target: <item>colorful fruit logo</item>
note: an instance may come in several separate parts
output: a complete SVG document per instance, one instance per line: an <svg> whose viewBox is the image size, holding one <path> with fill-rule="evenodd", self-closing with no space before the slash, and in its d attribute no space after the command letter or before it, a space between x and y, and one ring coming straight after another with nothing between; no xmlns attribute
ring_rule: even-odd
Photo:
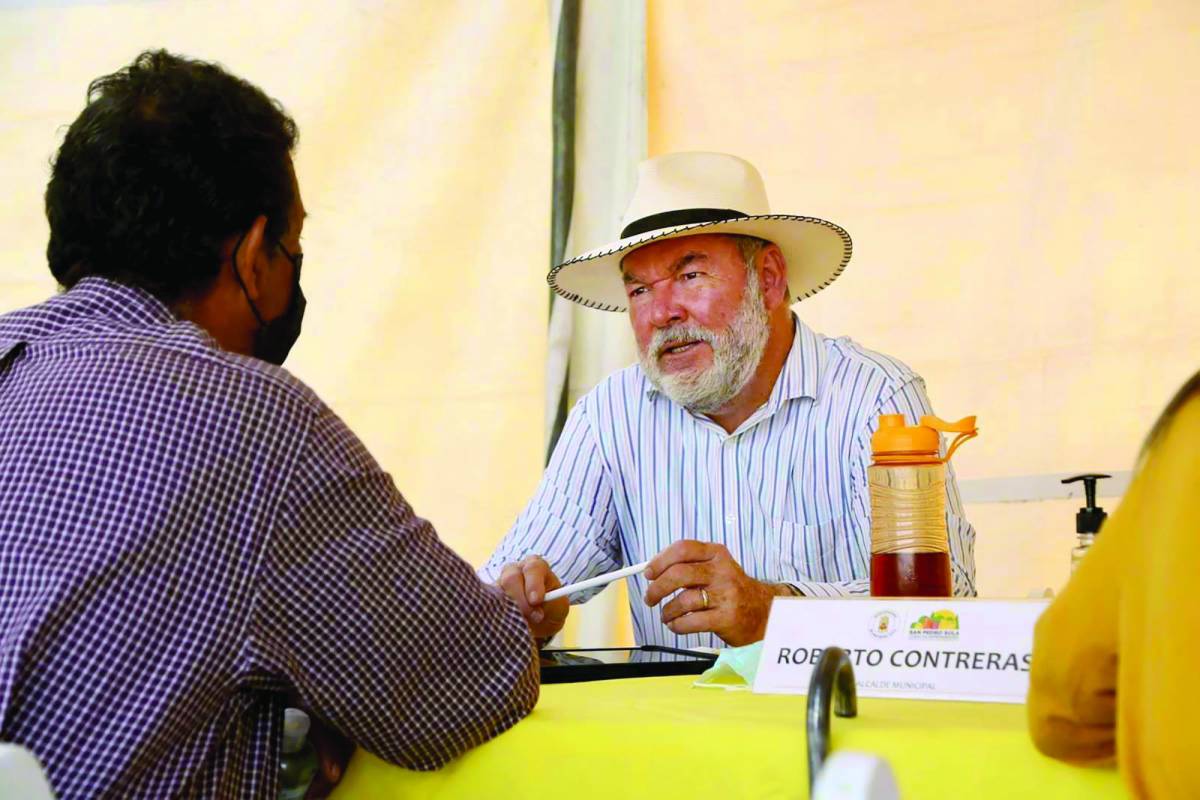
<svg viewBox="0 0 1200 800"><path fill-rule="evenodd" d="M957 615L949 610L938 610L929 615L923 615L910 625L910 630L915 631L959 631L959 623Z"/></svg>

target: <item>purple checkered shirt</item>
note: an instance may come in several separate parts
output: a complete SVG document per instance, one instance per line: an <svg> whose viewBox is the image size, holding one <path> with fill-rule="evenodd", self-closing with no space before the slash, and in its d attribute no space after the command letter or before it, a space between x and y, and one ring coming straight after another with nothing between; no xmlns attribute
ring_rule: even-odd
<svg viewBox="0 0 1200 800"><path fill-rule="evenodd" d="M431 525L416 515L355 436L306 386L282 369L222 350L209 335L142 291L93 277L42 304L0 316L0 740L24 744L40 758L59 797L275 797L284 701L291 691L320 719L381 758L414 769L433 769L518 722L538 697L537 665L528 629L516 607L439 541Z"/></svg>

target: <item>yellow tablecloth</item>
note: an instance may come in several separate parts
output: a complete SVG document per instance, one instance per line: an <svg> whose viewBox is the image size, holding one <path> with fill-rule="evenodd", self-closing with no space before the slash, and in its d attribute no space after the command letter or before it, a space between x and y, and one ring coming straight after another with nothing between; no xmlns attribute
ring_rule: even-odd
<svg viewBox="0 0 1200 800"><path fill-rule="evenodd" d="M797 798L807 796L805 724L805 698L692 688L693 676L545 685L536 711L514 728L434 774L398 769L361 750L352 760L335 799L516 797L625 798ZM1026 734L1023 706L860 699L857 719L833 719L833 748L874 752L890 760L905 800L929 798L1100 798L1125 796L1115 769L1071 767L1039 755Z"/></svg>

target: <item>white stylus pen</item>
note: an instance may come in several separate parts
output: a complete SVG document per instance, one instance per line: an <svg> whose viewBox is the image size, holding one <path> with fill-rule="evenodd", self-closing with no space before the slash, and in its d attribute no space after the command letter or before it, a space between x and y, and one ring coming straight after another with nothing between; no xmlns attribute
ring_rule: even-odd
<svg viewBox="0 0 1200 800"><path fill-rule="evenodd" d="M553 590L546 594L544 600L551 601L581 590L604 585L625 577L643 572L650 562L646 561L619 570L604 574Z"/></svg>

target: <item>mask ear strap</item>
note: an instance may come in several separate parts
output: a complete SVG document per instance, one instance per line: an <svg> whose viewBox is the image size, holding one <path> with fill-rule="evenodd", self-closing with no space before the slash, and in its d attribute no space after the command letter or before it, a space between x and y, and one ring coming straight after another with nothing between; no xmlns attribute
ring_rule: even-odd
<svg viewBox="0 0 1200 800"><path fill-rule="evenodd" d="M265 323L257 308L249 295L245 285L240 275L237 264L237 256L241 245L245 236L245 231L239 237L232 252L231 261L233 271L236 279L260 327L265 327Z"/></svg>

